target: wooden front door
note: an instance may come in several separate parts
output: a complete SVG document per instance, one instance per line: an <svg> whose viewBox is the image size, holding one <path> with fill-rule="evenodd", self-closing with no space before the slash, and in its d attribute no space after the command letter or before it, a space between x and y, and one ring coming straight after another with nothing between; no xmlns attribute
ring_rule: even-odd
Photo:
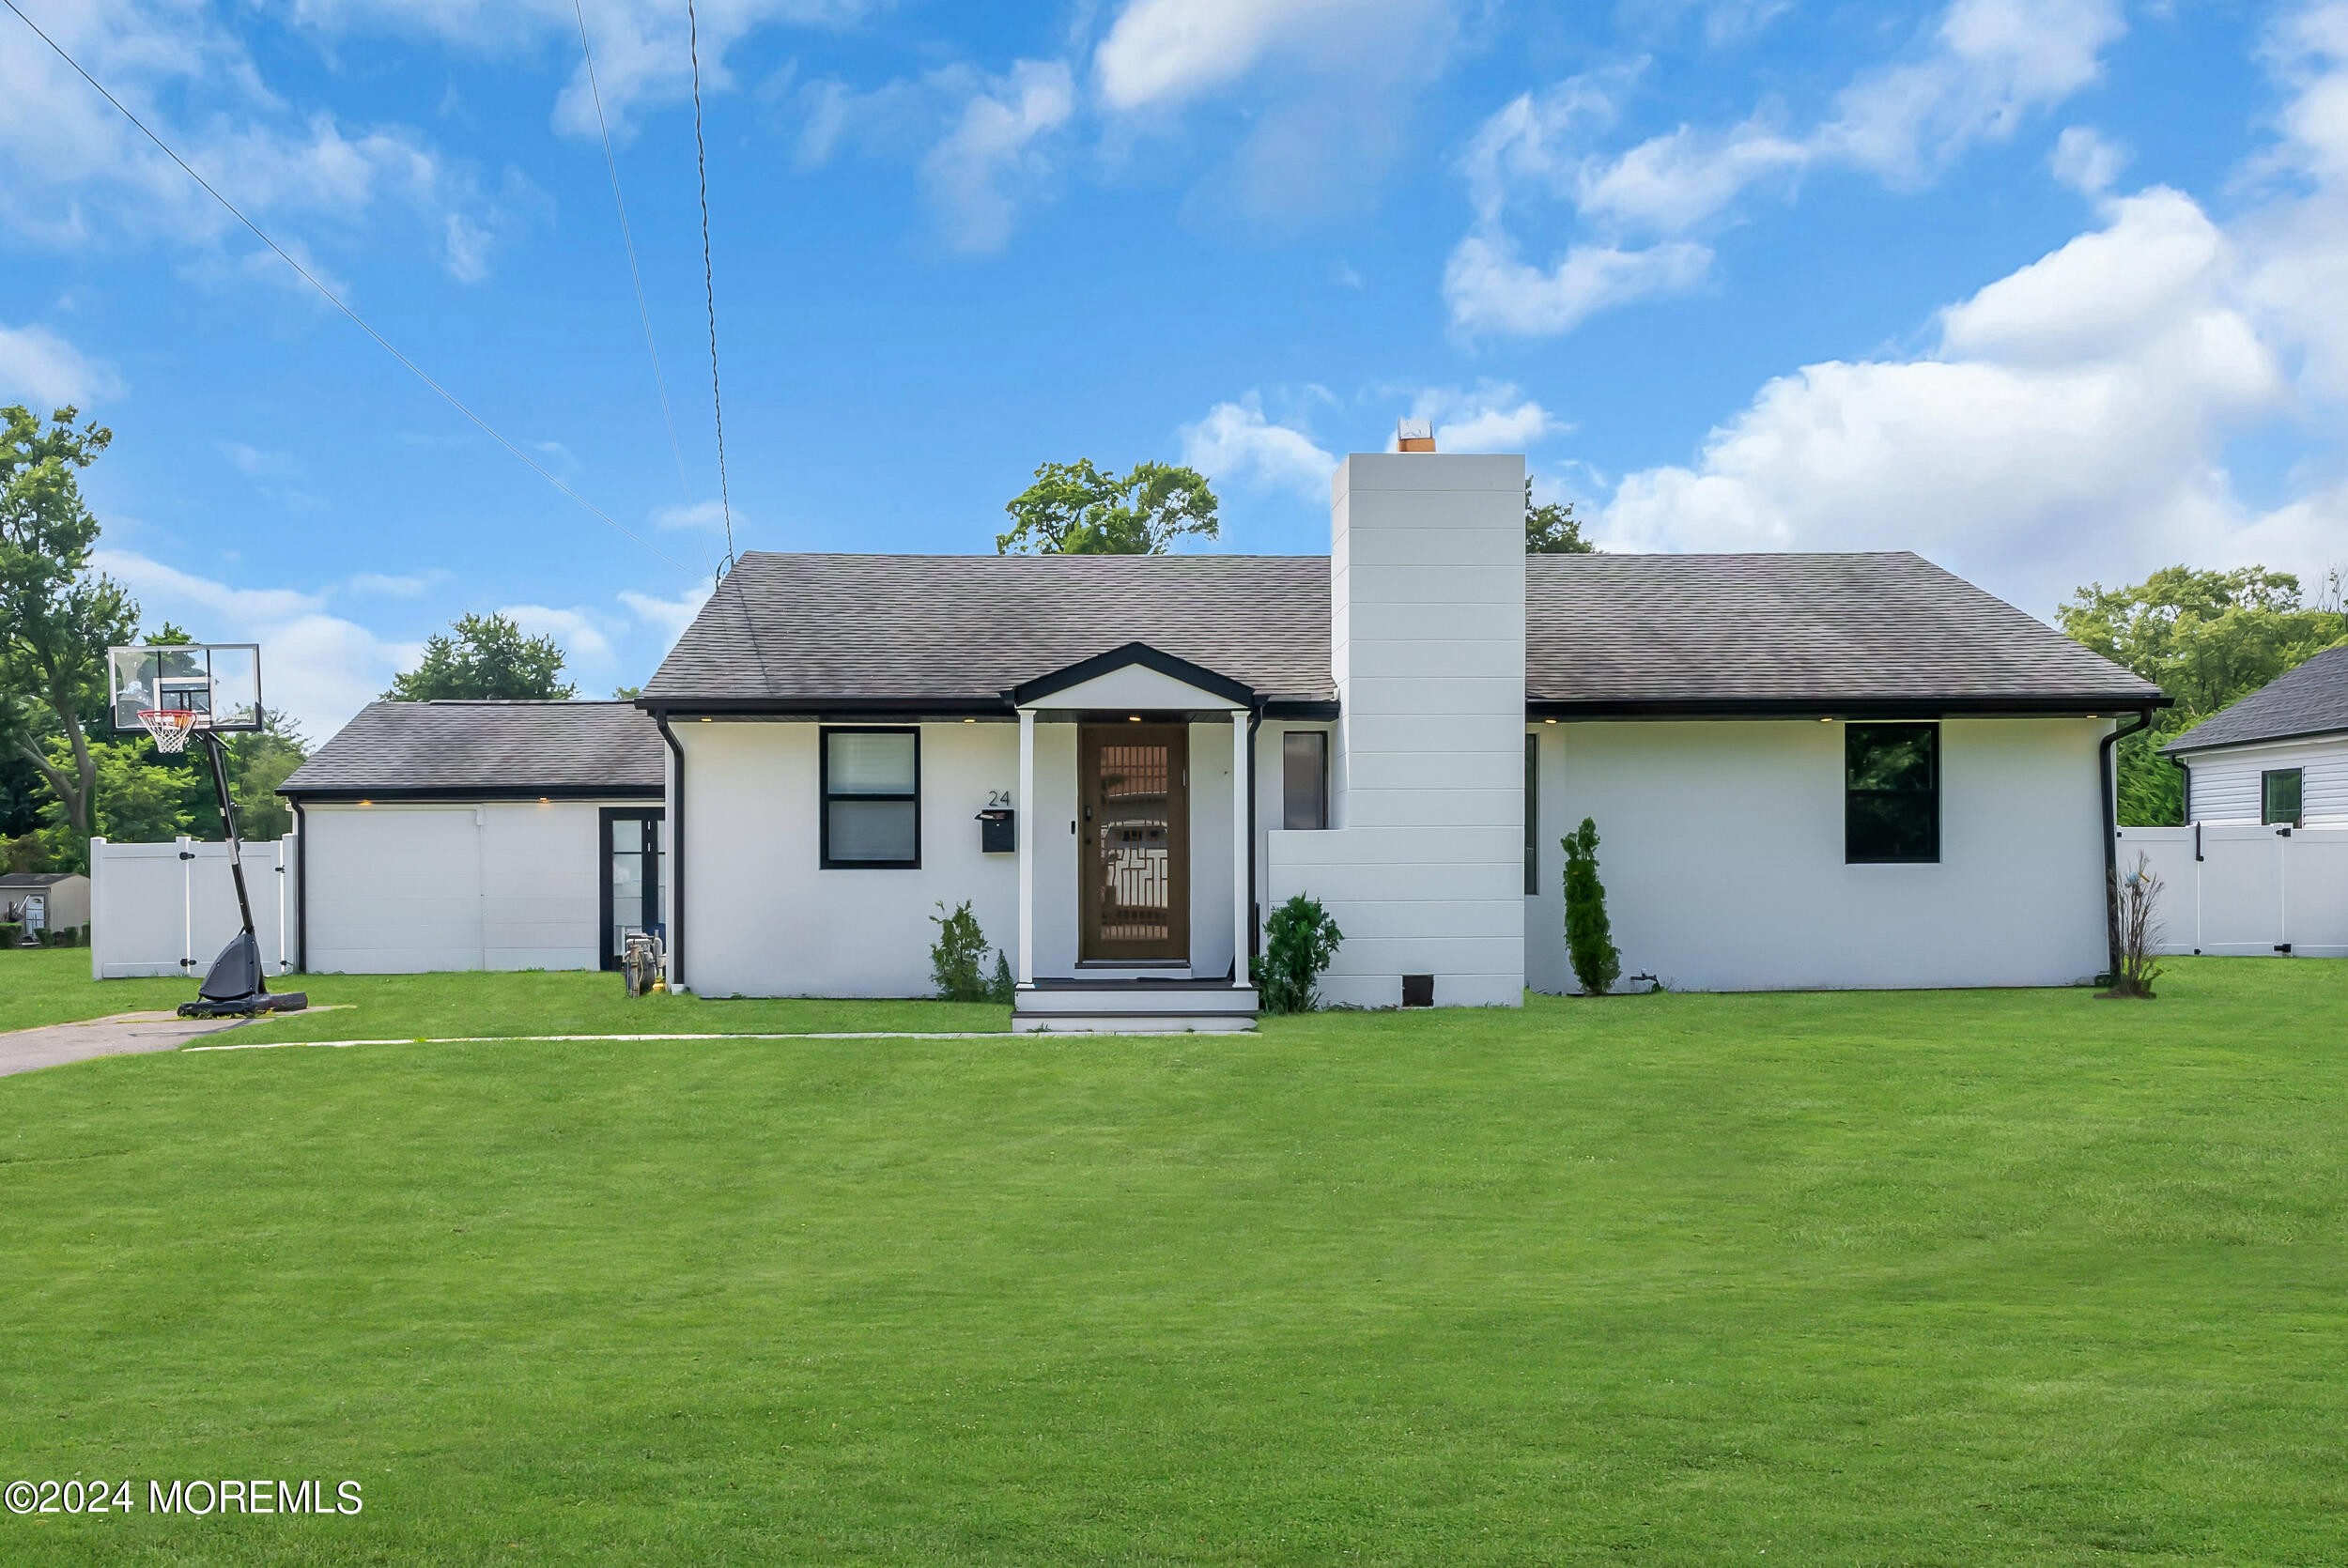
<svg viewBox="0 0 2348 1568"><path fill-rule="evenodd" d="M1080 922L1079 959L1107 962L1186 961L1189 955L1187 731L1182 725L1123 724L1081 726L1078 746Z"/></svg>

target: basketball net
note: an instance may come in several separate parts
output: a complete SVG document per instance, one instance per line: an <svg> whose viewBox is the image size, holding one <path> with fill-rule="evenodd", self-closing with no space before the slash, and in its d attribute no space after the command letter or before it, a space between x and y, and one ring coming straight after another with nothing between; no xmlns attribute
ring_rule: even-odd
<svg viewBox="0 0 2348 1568"><path fill-rule="evenodd" d="M151 735L160 753L171 754L182 752L199 716L195 711L180 709L140 710L139 719Z"/></svg>

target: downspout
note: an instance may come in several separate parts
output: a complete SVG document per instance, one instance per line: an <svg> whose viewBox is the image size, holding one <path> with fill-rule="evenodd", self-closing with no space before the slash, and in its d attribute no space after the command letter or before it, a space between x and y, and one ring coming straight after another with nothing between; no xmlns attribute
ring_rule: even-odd
<svg viewBox="0 0 2348 1568"><path fill-rule="evenodd" d="M1247 815L1245 826L1248 852L1247 866L1250 921L1248 956L1251 960L1260 952L1261 911L1257 897L1258 875L1257 857L1257 816L1259 806L1257 770L1258 748L1257 736L1263 719L1262 700L1259 697L1252 703L1246 734L1247 759Z"/></svg>
<svg viewBox="0 0 2348 1568"><path fill-rule="evenodd" d="M2167 759L2181 773L2181 815L2184 825L2190 825L2195 822L2191 799L2192 775L2189 766L2183 758L2172 755Z"/></svg>
<svg viewBox="0 0 2348 1568"><path fill-rule="evenodd" d="M680 744L671 729L664 710L655 710L653 717L674 761L674 787L669 813L670 838L668 933L669 984L672 992L682 988L685 924L686 839L685 801L685 757Z"/></svg>
<svg viewBox="0 0 2348 1568"><path fill-rule="evenodd" d="M2134 724L2117 728L2099 742L2099 765L2106 872L2105 888L2107 910L2108 976L2116 976L2120 969L2116 788L2114 748L2119 740L2152 727L2154 711L2148 707L2138 711Z"/></svg>
<svg viewBox="0 0 2348 1568"><path fill-rule="evenodd" d="M309 855L305 808L299 796L290 800L296 824L296 944L299 972L307 974L306 913L306 877Z"/></svg>

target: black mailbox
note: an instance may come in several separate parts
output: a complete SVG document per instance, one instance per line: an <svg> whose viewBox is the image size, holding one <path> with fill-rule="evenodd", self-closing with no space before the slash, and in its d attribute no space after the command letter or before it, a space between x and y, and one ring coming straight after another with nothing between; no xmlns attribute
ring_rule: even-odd
<svg viewBox="0 0 2348 1568"><path fill-rule="evenodd" d="M997 807L982 810L976 815L981 825L981 851L986 853L1011 853L1016 851L1014 814L1013 809Z"/></svg>

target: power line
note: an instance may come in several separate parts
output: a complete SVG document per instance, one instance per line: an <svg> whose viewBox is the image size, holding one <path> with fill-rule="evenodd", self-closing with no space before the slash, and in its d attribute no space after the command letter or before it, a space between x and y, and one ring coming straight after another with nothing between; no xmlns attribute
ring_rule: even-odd
<svg viewBox="0 0 2348 1568"><path fill-rule="evenodd" d="M574 0L582 47L582 54L599 125L615 203L641 317L648 352L680 482L687 500L691 500L691 487L685 466L657 352L648 305L617 171L615 158L603 108L584 20L582 0Z"/></svg>
<svg viewBox="0 0 2348 1568"><path fill-rule="evenodd" d="M726 569L731 571L734 563L734 538L731 526L730 499L725 458L714 299L714 270L711 260L710 231L706 175L706 160L698 60L697 22L693 0L686 0L688 16L688 52L692 68L692 89L708 323L714 417L720 484L721 511L726 537Z"/></svg>
<svg viewBox="0 0 2348 1568"><path fill-rule="evenodd" d="M628 539L681 570L690 570L595 506L479 416L394 346L200 175L24 13L14 0L0 0L64 61L206 192L316 290L423 382L502 446L559 490Z"/></svg>

